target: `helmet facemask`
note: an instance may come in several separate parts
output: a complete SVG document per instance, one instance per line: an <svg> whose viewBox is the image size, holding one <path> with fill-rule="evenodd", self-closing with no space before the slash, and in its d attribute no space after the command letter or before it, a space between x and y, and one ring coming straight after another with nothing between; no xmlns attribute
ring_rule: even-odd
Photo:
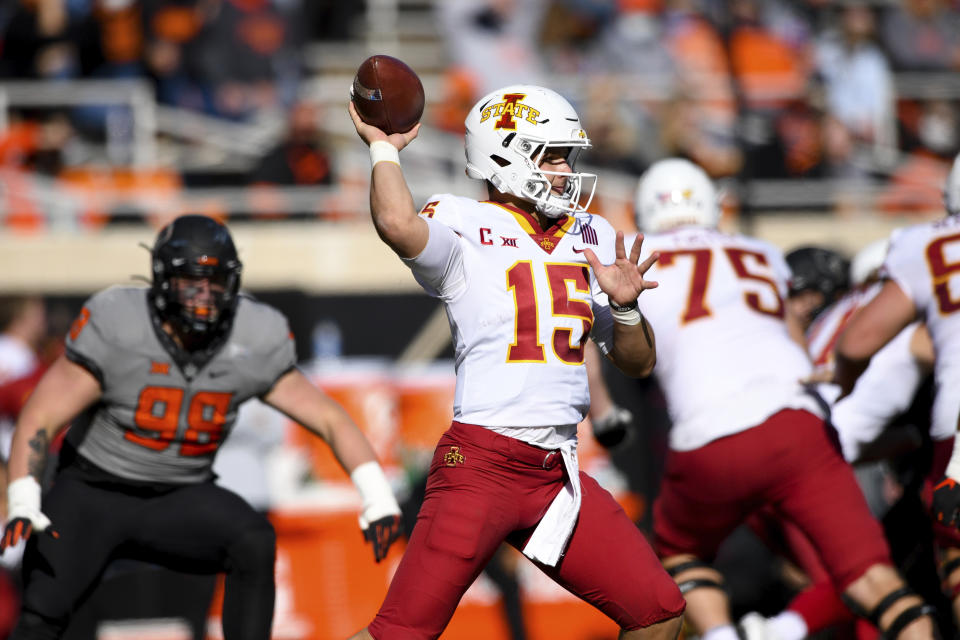
<svg viewBox="0 0 960 640"><path fill-rule="evenodd" d="M591 203L596 185L597 175L575 172L575 165L581 151L591 146L577 115L570 104L558 94L541 87L519 85L496 91L481 99L466 118L466 135L467 175L472 178L486 180L502 193L511 194L535 204L537 210L547 216L554 218L586 209ZM550 170L549 166L540 167L545 157L559 149L564 156L571 172ZM562 193L553 189L553 178L563 176L567 180Z"/></svg>
<svg viewBox="0 0 960 640"><path fill-rule="evenodd" d="M152 300L159 317L168 323L188 344L201 346L229 328L238 300L242 265L237 258L236 249L226 228L212 220L201 216L182 216L161 231L152 252Z"/></svg>
<svg viewBox="0 0 960 640"><path fill-rule="evenodd" d="M204 268L200 265L187 266L184 259L179 258L174 260L162 281L156 302L162 316L173 324L180 334L195 337L213 335L232 312L239 284L239 268Z"/></svg>
<svg viewBox="0 0 960 640"><path fill-rule="evenodd" d="M595 174L579 173L573 169L582 150L589 147L589 142L582 144L548 144L548 141L523 137L517 142L520 153L527 147L534 149L528 161L530 176L521 187L521 197L535 203L538 211L551 218L556 218L573 212L586 210L592 201L596 185L597 178ZM559 157L563 157L571 171L555 171L544 168L544 161L553 152ZM562 193L553 189L553 181L554 177L565 177L565 185ZM586 201L581 204L585 184L589 189L586 194Z"/></svg>

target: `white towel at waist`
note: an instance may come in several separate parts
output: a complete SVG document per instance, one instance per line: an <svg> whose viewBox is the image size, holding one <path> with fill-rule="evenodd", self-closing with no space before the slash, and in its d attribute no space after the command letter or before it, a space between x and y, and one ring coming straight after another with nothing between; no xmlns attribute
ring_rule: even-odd
<svg viewBox="0 0 960 640"><path fill-rule="evenodd" d="M576 441L567 441L560 445L559 450L568 475L568 480L552 502L524 548L522 553L531 559L549 566L555 566L563 554L577 521L582 498L576 447Z"/></svg>

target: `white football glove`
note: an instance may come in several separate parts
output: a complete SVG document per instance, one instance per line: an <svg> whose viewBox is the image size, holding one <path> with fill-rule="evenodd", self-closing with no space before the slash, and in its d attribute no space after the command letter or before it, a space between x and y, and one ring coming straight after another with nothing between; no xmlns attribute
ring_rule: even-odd
<svg viewBox="0 0 960 640"><path fill-rule="evenodd" d="M19 541L28 539L33 531L41 532L48 529L52 523L41 510L41 487L34 478L30 475L16 479L8 485L8 509L6 525L3 536L0 540L0 553L9 546L15 546ZM56 532L51 532L56 537Z"/></svg>
<svg viewBox="0 0 960 640"><path fill-rule="evenodd" d="M365 539L373 543L375 561L380 562L386 555L389 547L404 533L400 516L401 512L388 481L379 464L373 460L357 466L350 476L362 499L362 506L359 522Z"/></svg>

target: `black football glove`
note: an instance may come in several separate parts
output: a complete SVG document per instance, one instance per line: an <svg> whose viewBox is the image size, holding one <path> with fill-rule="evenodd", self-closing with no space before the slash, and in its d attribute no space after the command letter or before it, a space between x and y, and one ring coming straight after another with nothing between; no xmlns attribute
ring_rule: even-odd
<svg viewBox="0 0 960 640"><path fill-rule="evenodd" d="M960 526L960 521L958 517L960 510L960 484L951 478L946 476L933 488L932 511L936 521L944 525L956 527Z"/></svg>
<svg viewBox="0 0 960 640"><path fill-rule="evenodd" d="M592 422L592 426L594 438L606 449L610 449L619 445L626 437L629 426L633 421L633 414L627 409L615 405L602 418Z"/></svg>
<svg viewBox="0 0 960 640"><path fill-rule="evenodd" d="M373 547L375 562L379 563L386 556L391 545L403 535L403 528L401 519L399 515L388 515L372 522L367 528L363 529L363 536L365 540L371 542Z"/></svg>

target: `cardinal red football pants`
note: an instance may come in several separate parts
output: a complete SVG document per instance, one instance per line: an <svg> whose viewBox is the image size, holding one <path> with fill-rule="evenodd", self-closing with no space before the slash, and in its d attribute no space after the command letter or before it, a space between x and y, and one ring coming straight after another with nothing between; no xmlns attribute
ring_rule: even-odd
<svg viewBox="0 0 960 640"><path fill-rule="evenodd" d="M690 553L704 560L712 559L721 542L751 513L766 505L775 510L779 518L794 523L812 543L837 589L841 592L874 563L892 564L881 527L872 516L850 466L842 459L833 430L814 414L800 410L782 410L757 427L719 439L692 451L669 451L660 495L653 506L655 545L661 557Z"/></svg>
<svg viewBox="0 0 960 640"><path fill-rule="evenodd" d="M440 439L431 464L425 498L409 543L384 602L368 631L378 640L438 638L443 631L462 596L504 540L521 549L567 478L559 455L479 427L455 423ZM583 497L578 521L565 554L556 567L538 566L555 581L605 613L625 629L640 628L678 616L684 610L684 600L672 579L667 575L644 537L608 492L587 475L580 473Z"/></svg>

